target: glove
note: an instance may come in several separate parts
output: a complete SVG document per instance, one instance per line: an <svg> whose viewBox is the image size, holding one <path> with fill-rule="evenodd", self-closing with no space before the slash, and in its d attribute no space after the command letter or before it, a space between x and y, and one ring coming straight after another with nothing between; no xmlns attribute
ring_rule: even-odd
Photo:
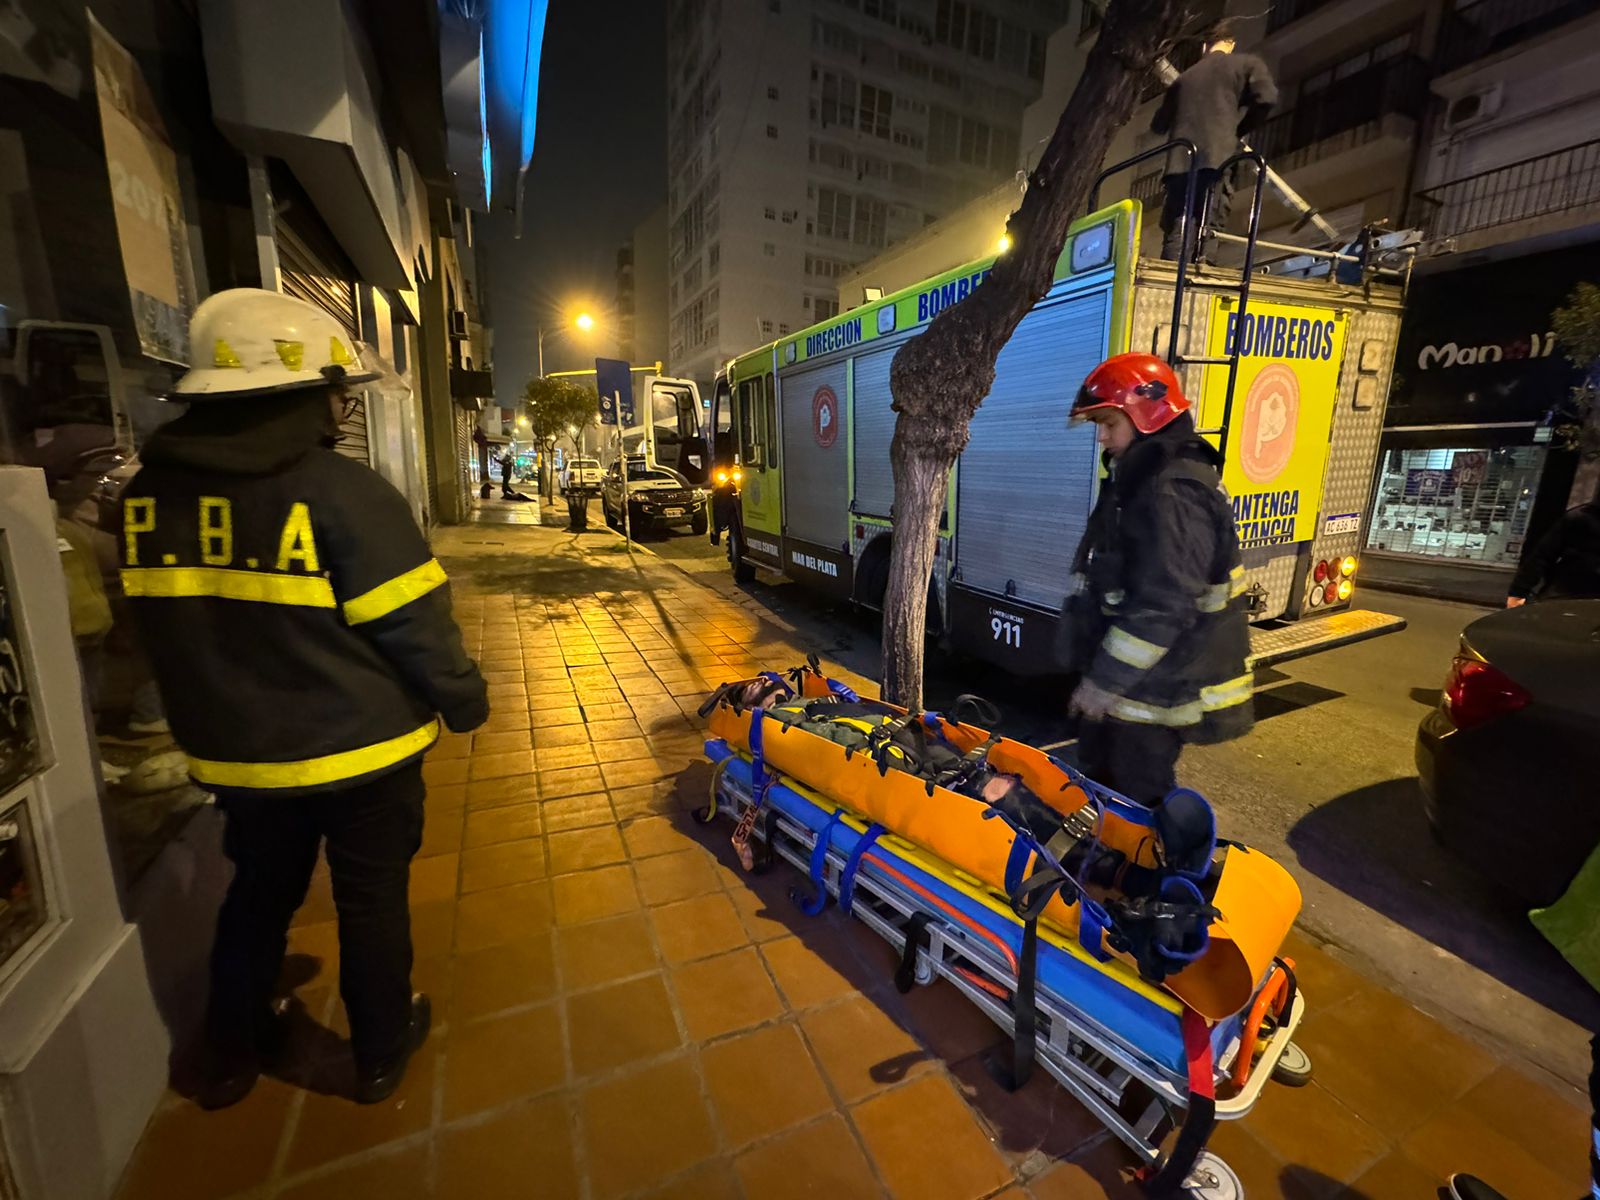
<svg viewBox="0 0 1600 1200"><path fill-rule="evenodd" d="M1069 715L1092 721L1104 720L1119 697L1097 685L1085 677L1078 685L1070 698L1068 707Z"/></svg>
<svg viewBox="0 0 1600 1200"><path fill-rule="evenodd" d="M1505 607L1509 609L1523 606L1526 602L1526 598L1514 596L1509 596L1506 601Z"/></svg>

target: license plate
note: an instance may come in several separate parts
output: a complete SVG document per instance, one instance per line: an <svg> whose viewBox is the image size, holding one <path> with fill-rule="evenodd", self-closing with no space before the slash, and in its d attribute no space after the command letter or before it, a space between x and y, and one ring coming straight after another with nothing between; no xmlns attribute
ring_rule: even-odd
<svg viewBox="0 0 1600 1200"><path fill-rule="evenodd" d="M684 516L685 510L681 508L667 508L663 510L663 515L670 517Z"/></svg>

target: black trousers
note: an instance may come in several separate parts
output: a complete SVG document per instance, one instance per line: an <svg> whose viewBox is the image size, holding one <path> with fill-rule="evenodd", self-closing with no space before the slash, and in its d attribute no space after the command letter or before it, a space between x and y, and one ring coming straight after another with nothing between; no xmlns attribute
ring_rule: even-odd
<svg viewBox="0 0 1600 1200"><path fill-rule="evenodd" d="M1231 207L1232 191L1231 170L1226 177L1216 168L1201 168L1196 171L1196 183L1193 205L1186 228L1186 236L1192 256L1196 253L1196 233L1201 214L1205 211L1208 192L1210 205L1208 225L1219 228L1225 225ZM1178 226L1185 209L1187 175L1166 175L1163 180L1165 195L1160 224L1163 235L1161 258L1175 261L1179 256L1180 239Z"/></svg>
<svg viewBox="0 0 1600 1200"><path fill-rule="evenodd" d="M408 903L409 866L421 843L425 789L420 759L378 778L346 789L288 795L221 794L218 801L226 819L224 847L236 870L220 912L212 954L207 1033L216 1047L240 1052L255 1047L264 1029L285 954L290 921L306 895L320 846L325 843L338 919L341 994L350 1023L352 1047L358 1068L387 1065L403 1048L410 1016L412 952Z"/></svg>
<svg viewBox="0 0 1600 1200"><path fill-rule="evenodd" d="M1101 721L1084 721L1080 727L1077 754L1080 769L1092 779L1147 807L1156 807L1176 786L1175 768L1182 748L1181 737L1176 730L1165 726L1140 724L1108 719Z"/></svg>

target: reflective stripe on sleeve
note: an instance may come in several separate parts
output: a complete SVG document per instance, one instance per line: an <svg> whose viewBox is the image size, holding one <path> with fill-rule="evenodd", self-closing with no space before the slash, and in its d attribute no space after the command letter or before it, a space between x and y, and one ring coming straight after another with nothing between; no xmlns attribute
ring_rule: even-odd
<svg viewBox="0 0 1600 1200"><path fill-rule="evenodd" d="M1231 570L1228 580L1210 586L1195 600L1198 610L1205 613L1216 613L1224 611L1230 601L1245 593L1249 589L1243 566L1236 566Z"/></svg>
<svg viewBox="0 0 1600 1200"><path fill-rule="evenodd" d="M439 733L439 723L435 720L405 735L362 748L304 760L262 763L212 761L189 757L190 773L201 783L217 787L257 789L285 789L313 787L356 778L397 764L425 750L435 742Z"/></svg>
<svg viewBox="0 0 1600 1200"><path fill-rule="evenodd" d="M1106 652L1119 661L1138 670L1147 670L1155 666L1167 652L1169 648L1138 637L1117 626L1112 626L1105 635L1102 645Z"/></svg>
<svg viewBox="0 0 1600 1200"><path fill-rule="evenodd" d="M330 581L320 576L209 567L160 567L156 568L123 568L121 576L125 596L142 598L182 598L203 597L316 608L336 608L337 604Z"/></svg>
<svg viewBox="0 0 1600 1200"><path fill-rule="evenodd" d="M1250 700L1253 692L1253 677L1247 674L1217 685L1202 688L1200 694L1200 702L1206 712L1213 712L1239 705Z"/></svg>
<svg viewBox="0 0 1600 1200"><path fill-rule="evenodd" d="M435 558L392 579L344 603L343 612L348 625L356 625L379 619L427 594L447 581L445 571Z"/></svg>

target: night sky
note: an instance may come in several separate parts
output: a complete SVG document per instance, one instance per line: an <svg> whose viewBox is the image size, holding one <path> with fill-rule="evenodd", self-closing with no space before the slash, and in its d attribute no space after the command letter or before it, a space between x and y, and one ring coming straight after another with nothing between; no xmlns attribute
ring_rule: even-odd
<svg viewBox="0 0 1600 1200"><path fill-rule="evenodd" d="M592 367L596 353L614 354L616 346L608 327L615 295L615 253L640 219L665 200L665 0L554 0L550 6L541 69L538 121L533 160L525 184L521 239L515 237L515 218L502 212L480 220L478 232L494 334L494 364L498 397L507 407L536 370L535 328L544 317L546 370ZM552 335L548 331L572 305L589 308L603 327L593 335Z"/></svg>

